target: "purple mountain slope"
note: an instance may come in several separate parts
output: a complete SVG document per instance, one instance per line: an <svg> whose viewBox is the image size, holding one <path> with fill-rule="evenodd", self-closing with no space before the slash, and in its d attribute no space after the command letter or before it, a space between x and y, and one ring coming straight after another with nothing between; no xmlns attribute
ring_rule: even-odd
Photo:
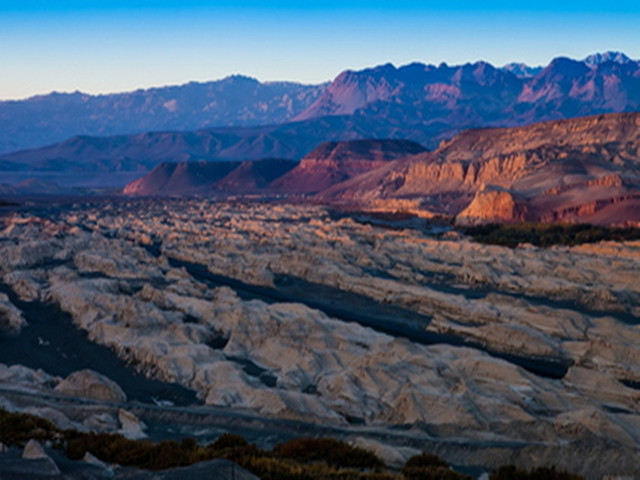
<svg viewBox="0 0 640 480"><path fill-rule="evenodd" d="M346 71L339 75L314 103L295 118L302 120L320 116L349 114L364 116L381 116L408 124L420 125L441 122L453 127L467 127L477 125L521 125L529 123L599 113L640 110L640 63L615 52L590 56L584 62L557 57L544 69L533 69L512 64L498 70L484 61L452 67L446 64L435 66L416 63L397 68L390 64L360 71Z"/></svg>
<svg viewBox="0 0 640 480"><path fill-rule="evenodd" d="M286 82L261 83L254 79L242 76L233 76L217 81L202 83L192 82L184 85L149 89L123 93L93 96L78 92L68 94L54 93L18 101L0 101L0 153L52 144L77 135L102 135L129 134L155 130L176 130L181 131L224 126L242 126L280 123L286 121L299 113L312 103L324 89L324 85L310 86Z"/></svg>
<svg viewBox="0 0 640 480"><path fill-rule="evenodd" d="M521 126L537 122L606 113L640 111L640 63L616 52L593 55L581 61L560 57L541 70L520 65L496 68L485 61L456 66L413 63L397 68L389 64L359 71L344 71L328 86L308 87L292 84L265 84L243 77L233 77L208 84L196 84L107 96L54 95L17 102L0 102L0 142L0 146L13 142L38 144L42 139L79 129L94 132L42 148L20 151L0 156L0 172L14 172L14 181L56 174L55 182L75 185L75 175L93 185L102 181L117 187L123 179L108 176L116 173L127 181L163 162L177 162L271 158L300 159L322 142L372 138L409 139L434 150L441 141L469 128L493 126ZM159 132L96 137L117 128L132 131L158 129L163 125ZM236 125L240 127L182 130L215 124ZM38 103L55 105L50 116Z"/></svg>
<svg viewBox="0 0 640 480"><path fill-rule="evenodd" d="M246 194L260 191L266 187L275 179L282 176L296 166L296 162L280 159L264 159L260 160L237 162L232 161L212 162L196 162L162 163L145 176L130 183L124 189L124 194L129 195L163 196L172 195L212 195L221 194L225 195L237 193Z"/></svg>

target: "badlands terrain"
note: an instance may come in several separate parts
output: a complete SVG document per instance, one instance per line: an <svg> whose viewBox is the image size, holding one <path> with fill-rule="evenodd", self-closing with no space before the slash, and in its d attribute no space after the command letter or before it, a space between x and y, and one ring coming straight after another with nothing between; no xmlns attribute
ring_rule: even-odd
<svg viewBox="0 0 640 480"><path fill-rule="evenodd" d="M409 456L426 449L457 466L476 467L478 473L509 462L524 466L555 465L594 479L607 475L640 475L640 284L640 242L601 243L569 247L539 248L525 244L513 249L479 244L448 227L417 218L402 221L310 205L200 199L126 199L12 207L0 219L0 407L42 415L62 428L121 432L131 437L174 438L188 434L205 442L225 431L240 433L264 445L304 435L328 435L371 448L392 465L401 465Z"/></svg>
<svg viewBox="0 0 640 480"><path fill-rule="evenodd" d="M538 123L524 127L475 129L466 131L443 143L435 151L428 151L420 145L406 140L357 140L323 143L308 154L297 165L281 160L269 160L237 162L198 162L164 163L123 189L124 194L154 196L189 195L224 197L247 194L269 197L296 198L300 201L380 212L407 212L421 217L447 219L463 226L495 222L576 222L620 226L640 226L640 113L622 113Z"/></svg>

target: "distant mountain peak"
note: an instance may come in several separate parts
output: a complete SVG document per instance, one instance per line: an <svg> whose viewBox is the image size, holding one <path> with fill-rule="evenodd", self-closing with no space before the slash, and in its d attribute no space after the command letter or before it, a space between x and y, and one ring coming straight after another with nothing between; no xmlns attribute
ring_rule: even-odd
<svg viewBox="0 0 640 480"><path fill-rule="evenodd" d="M223 82L243 82L259 84L260 83L256 78L249 76L241 74L233 74L226 77L221 80Z"/></svg>
<svg viewBox="0 0 640 480"><path fill-rule="evenodd" d="M525 79L534 77L544 69L540 66L530 66L524 63L518 62L512 62L505 65L500 69L507 71L515 75L516 77Z"/></svg>
<svg viewBox="0 0 640 480"><path fill-rule="evenodd" d="M609 62L624 64L632 62L633 60L623 53L618 51L608 51L603 53L596 53L588 56L584 59L584 63L590 66L593 66Z"/></svg>
<svg viewBox="0 0 640 480"><path fill-rule="evenodd" d="M0 101L0 153L15 151L57 143L78 135L106 136L138 133L148 131L181 131L220 127L234 127L278 124L287 121L310 106L325 89L326 85L304 85L292 82L274 82L264 83L246 75L232 75L220 80L205 82L191 82L181 85L148 88L127 92L93 95L80 92L66 93L56 92L23 100Z"/></svg>
<svg viewBox="0 0 640 480"><path fill-rule="evenodd" d="M396 67L390 62L386 63L372 68L371 71L376 72L391 72L396 71Z"/></svg>

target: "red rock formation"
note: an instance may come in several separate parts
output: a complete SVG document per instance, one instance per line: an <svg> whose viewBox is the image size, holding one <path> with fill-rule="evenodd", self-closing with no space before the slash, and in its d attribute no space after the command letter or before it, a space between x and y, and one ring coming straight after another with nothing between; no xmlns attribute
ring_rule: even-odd
<svg viewBox="0 0 640 480"><path fill-rule="evenodd" d="M398 161L325 190L319 196L323 201L357 205L366 208L383 209L386 200L390 210L397 211L401 200L411 200L412 210L419 204L431 214L458 215L461 222L542 220L547 221L591 221L607 224L640 221L640 135L640 113L604 115L536 124L527 127L469 130L447 142L443 142L438 150ZM487 190L485 184L500 188Z"/></svg>
<svg viewBox="0 0 640 480"><path fill-rule="evenodd" d="M127 185L122 192L127 195L209 195L218 193L227 194L246 194L255 193L266 187L272 181L295 167L296 163L288 160L276 159L261 160L241 162L198 162L164 163L160 165L143 177Z"/></svg>
<svg viewBox="0 0 640 480"><path fill-rule="evenodd" d="M396 159L405 157L427 151L423 147L416 143L404 140L353 140L341 142L326 142L321 145L304 157L296 168L275 181L271 186L271 190L289 194L316 193L348 179L369 171L375 170Z"/></svg>
<svg viewBox="0 0 640 480"><path fill-rule="evenodd" d="M477 192L471 202L456 218L456 223L462 225L473 225L487 223L496 223L519 222L528 221L532 219L530 209L525 200L508 190L492 186L487 186Z"/></svg>

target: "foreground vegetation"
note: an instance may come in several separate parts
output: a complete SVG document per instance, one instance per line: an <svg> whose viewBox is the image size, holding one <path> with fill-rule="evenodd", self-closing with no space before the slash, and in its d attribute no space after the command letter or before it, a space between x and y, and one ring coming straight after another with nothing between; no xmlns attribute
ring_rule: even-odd
<svg viewBox="0 0 640 480"><path fill-rule="evenodd" d="M201 446L193 438L187 438L180 442L172 441L153 442L149 440L130 440L118 434L94 433L84 433L72 430L62 431L46 420L32 415L11 413L0 409L0 444L23 447L30 438L49 443L55 448L63 450L70 459L81 460L87 452L108 463L153 470L184 466L211 459L228 459L266 480L472 480L470 477L455 471L443 460L437 456L425 453L410 458L400 472L391 471L373 452L334 439L324 438L316 439L306 438L298 439L276 445L273 450L267 451L249 443L241 436L226 433L207 446ZM491 473L490 480L581 480L581 477L549 468L540 468L529 471L507 466Z"/></svg>
<svg viewBox="0 0 640 480"><path fill-rule="evenodd" d="M572 246L587 243L593 243L601 241L621 241L640 240L640 228L616 228L599 226L587 224L557 224L535 223L520 223L518 224L490 224L459 228L463 233L470 236L477 242L512 247L522 244L527 243L543 247L558 245Z"/></svg>

